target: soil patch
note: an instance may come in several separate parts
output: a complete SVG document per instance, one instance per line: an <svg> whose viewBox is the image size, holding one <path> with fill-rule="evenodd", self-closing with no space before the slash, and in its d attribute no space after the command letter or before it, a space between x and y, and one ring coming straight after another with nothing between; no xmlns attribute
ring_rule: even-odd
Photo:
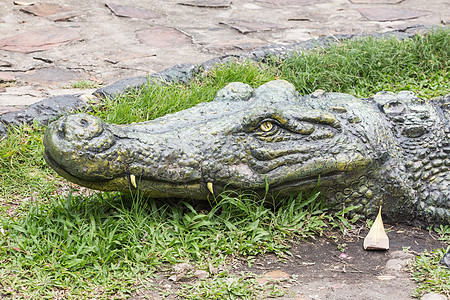
<svg viewBox="0 0 450 300"><path fill-rule="evenodd" d="M369 230L357 230L345 233L337 232L330 232L319 238L296 242L290 249L291 255L281 259L273 254L269 254L258 256L251 266L244 260L235 261L224 268L229 268L229 272L237 275L243 272L256 274L256 277L266 277L277 282L286 290L286 294L278 299L394 299L398 300L413 299L411 295L416 285L411 279L408 270L408 263L418 254L426 250L446 247L446 244L438 240L436 236L429 232L416 227L401 225L390 226L385 224L390 241L390 251L367 251L362 248L363 240ZM178 282L174 282L167 279L170 275L160 273L153 282L152 287L170 292L178 289L181 284L192 283L197 279L183 279ZM142 299L149 296L153 299L162 299L154 292L141 290L140 296L136 295L133 299ZM170 296L164 299L177 299ZM271 280L257 280L261 282L266 282ZM288 273L289 279L285 278Z"/></svg>
<svg viewBox="0 0 450 300"><path fill-rule="evenodd" d="M248 271L258 274L262 274L279 269L290 275L295 281L286 287L290 288L286 296L280 299L412 299L411 294L415 286L407 271L407 264L417 253L447 246L427 231L414 227L401 225L391 226L385 226L389 231L390 251L367 251L362 248L363 239L367 234L367 229L358 234L345 234L343 238L336 238L332 236L342 236L342 233L329 234L312 241L297 242L291 249L292 256L287 257L283 263L273 255L260 256L250 269L244 264L237 270Z"/></svg>

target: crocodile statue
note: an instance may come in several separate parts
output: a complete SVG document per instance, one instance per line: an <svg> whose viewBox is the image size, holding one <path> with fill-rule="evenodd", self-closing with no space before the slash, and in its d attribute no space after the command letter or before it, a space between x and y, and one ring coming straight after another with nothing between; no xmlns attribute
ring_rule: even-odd
<svg viewBox="0 0 450 300"><path fill-rule="evenodd" d="M249 190L264 194L267 182L273 195L281 196L317 188L330 202L340 206L356 206L355 212L367 217L375 215L381 202L385 220L396 222L420 222L428 224L450 224L450 125L449 96L426 101L418 98L411 92L381 92L368 99L362 99L346 94L317 91L310 95L302 96L297 93L293 85L283 80L274 80L255 89L244 83L231 83L219 91L212 102L200 104L192 108L150 121L125 125L106 124L94 116L82 113L63 117L49 125L44 138L46 162L61 175L76 184L99 190L116 190L129 193L137 188L151 197L164 198L208 199L211 193L219 193L223 190Z"/></svg>

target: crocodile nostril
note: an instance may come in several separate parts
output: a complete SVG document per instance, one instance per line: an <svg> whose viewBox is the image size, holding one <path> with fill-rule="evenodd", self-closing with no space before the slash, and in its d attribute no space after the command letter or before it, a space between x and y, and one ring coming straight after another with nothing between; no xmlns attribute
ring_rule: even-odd
<svg viewBox="0 0 450 300"><path fill-rule="evenodd" d="M60 122L65 125L65 129L64 130L65 138L69 140L77 139L78 140L91 139L100 135L103 131L103 125L100 119L96 117L90 115L79 113L81 114L71 115Z"/></svg>
<svg viewBox="0 0 450 300"><path fill-rule="evenodd" d="M60 124L62 125L58 128L57 133L57 135L59 139L64 139L66 135L65 132L66 128L65 124Z"/></svg>
<svg viewBox="0 0 450 300"><path fill-rule="evenodd" d="M89 122L85 119L81 119L80 121L80 125L83 127L87 127L89 124Z"/></svg>

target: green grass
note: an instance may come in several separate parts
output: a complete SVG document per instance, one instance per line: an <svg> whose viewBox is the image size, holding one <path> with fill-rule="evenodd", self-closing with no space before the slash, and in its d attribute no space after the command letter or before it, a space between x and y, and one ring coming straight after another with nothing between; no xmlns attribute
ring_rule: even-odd
<svg viewBox="0 0 450 300"><path fill-rule="evenodd" d="M101 85L102 84L95 81L83 79L72 83L68 88L87 89L95 89L100 87Z"/></svg>
<svg viewBox="0 0 450 300"><path fill-rule="evenodd" d="M418 284L418 286L413 293L413 296L419 298L426 293L438 293L450 297L450 270L442 265L439 264L439 260L444 256L445 250L441 248L431 251L426 251L418 256L411 265L412 277ZM449 247L446 249L450 249L450 245Z"/></svg>
<svg viewBox="0 0 450 300"><path fill-rule="evenodd" d="M55 175L54 171L47 167L43 158L43 150L42 139L45 128L37 126L25 126L21 127L8 127L8 138L0 139L0 202L4 210L8 204L13 205L18 202L26 202L26 199L42 197L53 192L61 182L59 181L54 181Z"/></svg>
<svg viewBox="0 0 450 300"><path fill-rule="evenodd" d="M256 255L273 252L280 256L288 254L290 242L298 239L320 234L330 228L342 228L350 226L344 213L352 208L346 208L340 213L329 213L322 202L312 197L280 199L276 208L264 205L265 200L251 195L226 194L211 207L198 207L191 203L166 204L153 200L128 200L114 193L97 193L90 196L66 194L68 184L47 167L42 157L43 150L42 139L45 128L36 126L25 126L18 128L10 128L8 138L0 140L0 294L17 298L53 298L64 297L72 299L125 298L139 290L152 288L149 281L160 272L170 271L173 264L188 262L197 269L208 271L210 277L203 280L195 280L175 291L180 298L202 299L208 297L219 299L248 298L259 298L263 295L279 295L284 291L274 286L267 289L255 285L253 277L247 274L236 274L226 271L215 273L209 269L225 264L231 258L242 255L251 263ZM303 95L319 89L368 97L381 90L398 91L408 89L414 91L426 99L449 93L448 63L450 30L444 29L403 41L365 38L295 55L283 62L273 58L268 63L234 62L200 74L187 84L155 84L97 104L92 112L108 122L123 124L148 120L191 107L201 102L213 100L215 93L229 82L242 81L256 87L268 81L278 78L290 80ZM441 269L432 275L440 251L435 254L426 254L415 270L420 282L432 286L443 286L439 278L449 275ZM448 227L434 229L441 239L448 240Z"/></svg>
<svg viewBox="0 0 450 300"><path fill-rule="evenodd" d="M205 211L194 209L191 204L183 202L177 205L170 205L140 198L128 200L112 194L99 193L90 197L72 196L60 197L46 204L32 205L29 211L21 217L2 218L0 224L4 235L0 243L0 293L14 296L26 294L34 298L62 293L69 298L90 297L110 298L127 296L126 290L132 292L138 279L144 281L167 264L191 261L200 269L208 269L207 261L215 266L224 262L229 257L244 255L250 257L272 251L282 256L289 247L289 243L298 238L321 234L331 218L325 214L320 201L315 201L317 196L305 198L300 196L282 201L275 210L266 207L265 200L251 195L224 196L212 209ZM221 277L232 277L232 274L223 273ZM102 295L96 295L100 287ZM263 289L254 289L255 293Z"/></svg>
<svg viewBox="0 0 450 300"><path fill-rule="evenodd" d="M250 274L240 274L240 276L220 275L204 280L200 280L192 284L184 284L177 294L181 299L201 300L206 299L262 299L266 297L274 298L286 295L286 290L276 284L262 286L257 283L254 276Z"/></svg>
<svg viewBox="0 0 450 300"><path fill-rule="evenodd" d="M105 121L120 124L124 124L149 120L171 113L192 107L199 103L213 100L215 93L229 83L235 81L240 81L249 84L254 87L258 86L275 79L275 70L263 65L246 62L241 63L234 63L220 66L192 80L188 85L178 84L153 84L112 99L108 99L95 108L97 114Z"/></svg>
<svg viewBox="0 0 450 300"><path fill-rule="evenodd" d="M421 97L430 98L444 95L450 91L449 69L450 49L450 29L440 29L424 36L418 35L413 38L401 41L395 38L381 40L368 37L336 44L326 48L304 53L298 53L283 61L273 60L271 64L280 70L280 77L293 83L301 94L308 94L318 89L329 91L349 93L361 97L368 97L382 90L397 92L403 90L411 90Z"/></svg>
<svg viewBox="0 0 450 300"><path fill-rule="evenodd" d="M440 225L439 227L435 227L434 230L438 235L438 239L445 242L445 243L450 244L450 225Z"/></svg>

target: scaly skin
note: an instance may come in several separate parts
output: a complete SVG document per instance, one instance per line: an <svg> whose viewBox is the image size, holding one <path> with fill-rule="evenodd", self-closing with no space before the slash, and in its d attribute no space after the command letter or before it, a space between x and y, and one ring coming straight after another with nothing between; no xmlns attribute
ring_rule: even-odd
<svg viewBox="0 0 450 300"><path fill-rule="evenodd" d="M198 199L206 199L210 193L207 186L212 184L215 193L225 188L229 190L250 190L263 194L267 181L273 194L284 195L314 188L320 178L319 190L333 203L358 206L357 212L365 216L373 216L382 201L386 220L407 221L420 220L427 223L450 224L449 171L449 125L448 98L442 98L433 105L416 98L412 93L379 93L372 99L360 99L344 94L318 92L307 96L299 96L289 82L280 80L267 83L254 90L250 86L234 82L218 92L214 101L151 121L127 125L113 125L104 123L94 116L80 114L63 117L49 126L44 139L46 160L60 175L80 185L99 190L116 190L128 193L135 188L134 181L138 182L139 190L153 197L172 197Z"/></svg>

